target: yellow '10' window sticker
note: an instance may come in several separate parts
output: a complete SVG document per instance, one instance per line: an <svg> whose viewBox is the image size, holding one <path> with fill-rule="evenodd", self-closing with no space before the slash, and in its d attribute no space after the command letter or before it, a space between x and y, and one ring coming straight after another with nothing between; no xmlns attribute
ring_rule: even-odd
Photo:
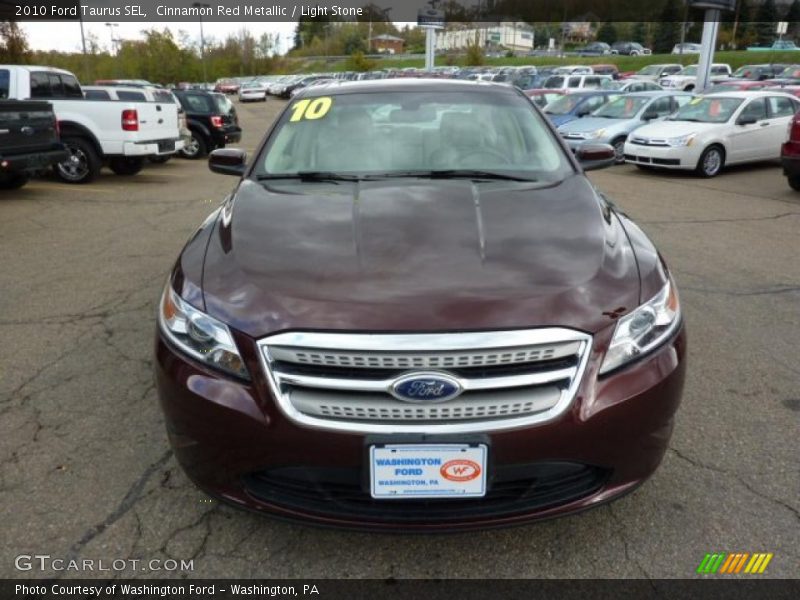
<svg viewBox="0 0 800 600"><path fill-rule="evenodd" d="M697 98L693 98L689 103L691 105L696 105L702 102L703 98L701 97L695 97Z"/></svg>
<svg viewBox="0 0 800 600"><path fill-rule="evenodd" d="M288 122L298 122L302 120L317 120L325 117L328 113L332 105L332 97L320 97L313 99L304 99L297 102L291 107L292 115Z"/></svg>

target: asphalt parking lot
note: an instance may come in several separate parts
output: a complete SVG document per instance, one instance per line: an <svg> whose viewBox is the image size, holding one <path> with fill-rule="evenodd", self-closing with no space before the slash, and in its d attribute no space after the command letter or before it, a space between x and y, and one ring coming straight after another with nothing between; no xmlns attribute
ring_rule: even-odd
<svg viewBox="0 0 800 600"><path fill-rule="evenodd" d="M126 179L106 172L91 186L70 186L46 178L0 196L0 497L5 516L0 537L1 577L55 576L340 578L579 577L691 577L706 552L774 552L766 577L797 577L800 573L800 351L800 195L790 190L775 163L736 169L708 181L684 174L645 174L628 165L594 173L591 178L646 229L670 263L678 283L689 328L689 374L670 449L658 473L639 490L617 502L573 517L499 531L434 536L374 535L325 530L282 523L238 511L209 500L185 478L169 449L151 375L155 306L171 264L187 238L233 186L235 179L209 173L204 161L173 160ZM15 556L36 554L68 559L193 560L193 571L126 570L109 572L16 570ZM283 103L272 101L238 107L245 133L241 146L252 150Z"/></svg>

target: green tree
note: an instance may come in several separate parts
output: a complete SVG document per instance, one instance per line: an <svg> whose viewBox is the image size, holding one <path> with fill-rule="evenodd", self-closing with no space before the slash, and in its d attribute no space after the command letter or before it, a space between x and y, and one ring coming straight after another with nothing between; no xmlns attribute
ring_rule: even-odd
<svg viewBox="0 0 800 600"><path fill-rule="evenodd" d="M675 44L679 42L680 38L680 33L682 9L678 4L678 0L667 0L661 14L661 19L656 27L653 49L653 53L669 53Z"/></svg>
<svg viewBox="0 0 800 600"><path fill-rule="evenodd" d="M597 40L608 44L612 44L616 42L618 38L616 28L614 24L610 22L606 22L597 30Z"/></svg>
<svg viewBox="0 0 800 600"><path fill-rule="evenodd" d="M0 62L5 63L25 63L30 51L25 34L16 22L6 21L0 21Z"/></svg>
<svg viewBox="0 0 800 600"><path fill-rule="evenodd" d="M755 15L755 26L756 40L759 45L770 45L775 37L776 24L778 17L776 6L774 0L765 0L758 8Z"/></svg>
<svg viewBox="0 0 800 600"><path fill-rule="evenodd" d="M467 66L479 66L485 64L485 58L483 49L481 45L478 31L476 30L474 41L468 45L465 60Z"/></svg>
<svg viewBox="0 0 800 600"><path fill-rule="evenodd" d="M632 41L638 42L644 44L646 43L647 31L646 24L643 22L636 22L631 31L631 37Z"/></svg>

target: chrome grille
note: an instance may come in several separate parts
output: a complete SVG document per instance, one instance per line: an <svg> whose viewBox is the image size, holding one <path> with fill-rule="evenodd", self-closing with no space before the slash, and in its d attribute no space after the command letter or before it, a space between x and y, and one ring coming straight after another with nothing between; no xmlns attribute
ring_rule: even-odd
<svg viewBox="0 0 800 600"><path fill-rule="evenodd" d="M562 414L571 403L586 365L591 337L576 331L558 328L489 332L433 334L380 334L287 333L268 337L259 342L261 358L274 394L283 412L294 421L313 427L358 432L415 432L420 433L486 431L508 429L551 420ZM411 403L396 399L389 391L397 378L417 371L446 373L458 380L464 393L456 398L445 402Z"/></svg>

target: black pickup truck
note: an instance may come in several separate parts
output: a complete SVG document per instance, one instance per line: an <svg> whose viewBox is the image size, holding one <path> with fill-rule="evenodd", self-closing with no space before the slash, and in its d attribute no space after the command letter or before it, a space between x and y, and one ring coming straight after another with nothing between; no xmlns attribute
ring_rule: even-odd
<svg viewBox="0 0 800 600"><path fill-rule="evenodd" d="M51 105L46 102L32 101L0 100L0 189L16 189L23 186L34 172L46 169L52 165L67 158L67 153L60 141L56 119Z"/></svg>

